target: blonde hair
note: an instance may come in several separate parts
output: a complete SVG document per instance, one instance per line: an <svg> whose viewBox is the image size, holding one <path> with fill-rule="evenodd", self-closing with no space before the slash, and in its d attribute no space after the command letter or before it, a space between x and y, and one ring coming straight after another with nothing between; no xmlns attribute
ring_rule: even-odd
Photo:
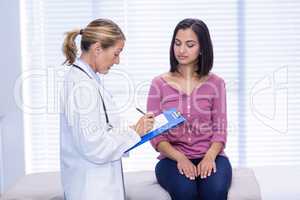
<svg viewBox="0 0 300 200"><path fill-rule="evenodd" d="M104 49L108 48L112 46L119 40L125 40L125 36L120 28L117 24L110 20L106 19L97 19L89 23L87 27L83 29L79 29L67 32L64 40L63 47L63 52L66 58L63 64L72 65L75 61L78 51L75 40L78 35L81 35L81 43L80 47L83 52L87 52L92 44L97 43L95 42L100 42L102 48Z"/></svg>

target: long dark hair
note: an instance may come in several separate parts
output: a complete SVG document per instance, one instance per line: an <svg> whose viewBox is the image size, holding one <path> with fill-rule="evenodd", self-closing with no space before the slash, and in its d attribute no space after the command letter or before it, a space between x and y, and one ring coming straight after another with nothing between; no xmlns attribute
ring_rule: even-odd
<svg viewBox="0 0 300 200"><path fill-rule="evenodd" d="M174 46L175 40L177 33L180 29L184 29L191 28L197 36L198 40L200 44L200 53L198 57L198 67L196 71L197 73L200 77L204 76L208 74L212 68L213 64L213 48L208 28L204 22L198 19L187 18L179 22L175 28L172 39L170 49L170 72L178 72L178 62L175 56L174 51Z"/></svg>

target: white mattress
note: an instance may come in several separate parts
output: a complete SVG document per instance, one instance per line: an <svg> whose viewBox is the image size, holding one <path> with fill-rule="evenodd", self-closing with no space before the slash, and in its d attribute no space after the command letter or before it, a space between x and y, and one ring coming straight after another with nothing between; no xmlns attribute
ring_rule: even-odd
<svg viewBox="0 0 300 200"><path fill-rule="evenodd" d="M267 166L263 167L254 167L253 169L259 185L261 192L262 200L300 200L300 166Z"/></svg>
<svg viewBox="0 0 300 200"><path fill-rule="evenodd" d="M63 193L60 182L60 177L59 172L50 172L48 173L43 173L31 174L23 177L0 198L2 200L63 200ZM160 187L156 180L154 171L142 171L138 172L128 172L124 174L125 180L127 200L169 200L171 199L168 193L164 189ZM260 195L259 187L253 172L251 169L243 168L233 170L233 178L231 187L228 196L228 200L261 200Z"/></svg>

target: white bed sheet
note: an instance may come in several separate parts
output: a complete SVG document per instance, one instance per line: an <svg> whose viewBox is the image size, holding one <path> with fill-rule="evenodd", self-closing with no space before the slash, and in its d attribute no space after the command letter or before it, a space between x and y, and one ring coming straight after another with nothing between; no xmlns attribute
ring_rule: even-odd
<svg viewBox="0 0 300 200"><path fill-rule="evenodd" d="M59 172L51 172L49 173L40 173L28 175L23 177L11 188L5 193L1 200L63 200L63 193L60 181ZM170 200L171 198L165 190L159 186L156 180L154 171L141 171L139 172L129 172L125 173L125 177L127 200ZM233 181L228 196L228 200L261 200L259 188L256 179L252 170L245 168L233 169Z"/></svg>

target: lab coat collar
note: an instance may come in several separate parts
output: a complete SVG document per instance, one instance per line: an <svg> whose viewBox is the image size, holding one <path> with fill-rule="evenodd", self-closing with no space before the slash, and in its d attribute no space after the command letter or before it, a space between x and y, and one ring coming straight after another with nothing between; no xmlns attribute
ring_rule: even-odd
<svg viewBox="0 0 300 200"><path fill-rule="evenodd" d="M100 84L101 84L101 80L98 74L94 72L92 68L91 69L90 65L83 61L83 60L79 58L78 57L74 63L76 65L80 67L92 77Z"/></svg>

